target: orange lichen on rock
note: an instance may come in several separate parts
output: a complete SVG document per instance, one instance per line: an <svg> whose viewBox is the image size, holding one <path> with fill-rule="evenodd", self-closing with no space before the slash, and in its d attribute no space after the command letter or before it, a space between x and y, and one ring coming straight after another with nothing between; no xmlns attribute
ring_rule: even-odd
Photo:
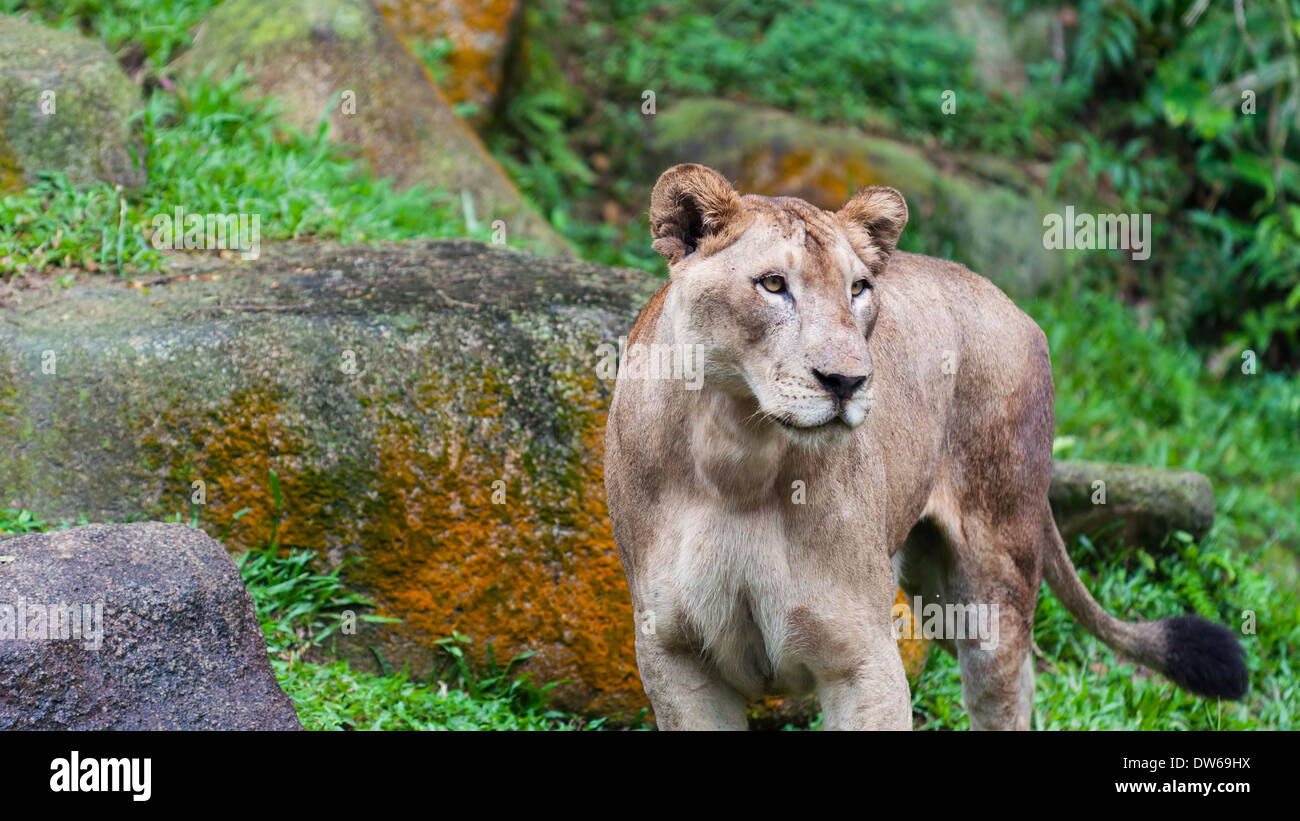
<svg viewBox="0 0 1300 821"><path fill-rule="evenodd" d="M367 515L366 544L388 546L382 550L370 550L355 579L379 603L382 614L405 619L404 632L427 635L429 642L456 632L473 637L475 653L481 658L490 642L496 658L504 660L528 650L537 652L527 665L538 682L571 681L552 692L560 706L630 719L646 704L635 668L633 621L628 593L609 527L602 484L603 440L603 400L593 392L581 391L584 403L574 410L573 423L580 426L581 444L571 486L555 486L551 478L530 474L522 459L503 452L488 453L473 446L473 435L449 430L442 442L421 442L406 420L386 420L378 435L383 484ZM480 388L503 403L509 401L506 389L487 380ZM443 389L432 383L423 395L435 396Z"/></svg>
<svg viewBox="0 0 1300 821"><path fill-rule="evenodd" d="M774 145L746 153L741 164L742 170L735 183L740 190L767 196L797 196L821 208L834 211L841 207L861 186L879 183L878 174L864 157L820 151L814 148Z"/></svg>
<svg viewBox="0 0 1300 821"><path fill-rule="evenodd" d="M287 411L269 392L237 393L224 411L191 436L196 449L178 478L182 487L199 478L207 485L209 521L230 526L229 544L262 546L276 527L282 544L325 551L328 542L357 540L365 559L347 579L379 605L379 614L402 619L401 641L431 648L437 640L458 632L472 639L471 653L481 662L489 646L499 661L533 650L527 668L538 682L568 681L552 692L559 707L628 720L648 705L637 674L631 605L609 524L603 485L605 398L594 377L566 375L565 396L575 403L570 422L581 449L560 479L539 475L522 453L480 446L482 441L509 441L501 427L511 388L488 372L482 374L471 422L432 441L413 414L389 415L378 405L378 490L363 501L359 522L336 522L331 509L345 509L355 488L343 487L338 479L304 469L299 456L303 449L280 420ZM433 414L458 391L436 374L425 381L414 404L417 413ZM807 701L772 698L754 706L755 720L797 720ZM908 677L914 682L924 668L929 643L923 639L898 640ZM267 477L275 469L285 505L278 509ZM908 605L900 590L897 603Z"/></svg>
<svg viewBox="0 0 1300 821"><path fill-rule="evenodd" d="M434 2L415 0L383 0L379 5L384 16L400 35L410 41L430 41L445 38L451 42L451 50L446 59L450 71L443 83L443 90L452 103L470 102L485 108L491 105L501 85L510 30L522 5L520 0L438 0Z"/></svg>
<svg viewBox="0 0 1300 821"><path fill-rule="evenodd" d="M294 438L290 426L283 424L286 409L270 392L250 391L233 394L227 407L195 428L190 438L191 456L180 468L173 468L178 488L189 491L196 480L204 482L205 510L201 519L228 533L227 543L251 548L265 545L275 532L281 544L324 551L330 536L345 534L349 523L339 521L333 509L345 509L350 492L346 477L338 473L323 474L308 468L303 457L306 444ZM275 470L281 501L277 504L269 474Z"/></svg>

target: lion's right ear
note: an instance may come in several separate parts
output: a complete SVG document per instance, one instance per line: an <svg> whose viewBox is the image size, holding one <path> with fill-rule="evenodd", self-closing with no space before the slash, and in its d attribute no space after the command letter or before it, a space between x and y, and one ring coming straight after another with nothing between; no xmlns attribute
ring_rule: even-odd
<svg viewBox="0 0 1300 821"><path fill-rule="evenodd" d="M673 166L662 174L652 192L649 214L653 239L652 248L672 264L695 251L707 237L717 234L728 220L740 210L740 196L719 173L705 166L689 163Z"/></svg>
<svg viewBox="0 0 1300 821"><path fill-rule="evenodd" d="M836 215L844 229L852 247L868 266L877 273L883 270L890 256L894 251L899 237L908 220L909 214L905 199L896 189L885 186L872 186L860 190Z"/></svg>

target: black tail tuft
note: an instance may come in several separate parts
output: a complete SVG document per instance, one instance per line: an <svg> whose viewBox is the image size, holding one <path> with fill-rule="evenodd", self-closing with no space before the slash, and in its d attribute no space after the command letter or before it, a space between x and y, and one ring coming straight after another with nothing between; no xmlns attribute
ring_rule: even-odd
<svg viewBox="0 0 1300 821"><path fill-rule="evenodd" d="M1165 651L1163 659L1165 675L1181 688L1200 696L1238 700L1244 697L1248 688L1248 674L1244 659L1245 653L1233 632L1225 627L1195 616L1180 616L1160 620Z"/></svg>

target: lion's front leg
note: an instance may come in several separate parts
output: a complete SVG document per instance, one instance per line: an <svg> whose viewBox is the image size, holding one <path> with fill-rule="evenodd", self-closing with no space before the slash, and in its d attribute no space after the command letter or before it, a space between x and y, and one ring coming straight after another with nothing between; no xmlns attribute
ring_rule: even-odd
<svg viewBox="0 0 1300 821"><path fill-rule="evenodd" d="M910 730L912 725L910 691L895 640L887 625L883 628L871 628L859 641L861 652L851 658L822 670L818 675L817 696L823 711L823 727L827 730Z"/></svg>
<svg viewBox="0 0 1300 821"><path fill-rule="evenodd" d="M658 638L638 632L636 646L638 667L644 688L651 702L658 728L663 730L747 730L746 699L722 679L710 661L699 653L668 648Z"/></svg>
<svg viewBox="0 0 1300 821"><path fill-rule="evenodd" d="M894 580L887 557L865 563L864 574L848 584L823 590L818 598L821 608L796 620L796 635L809 652L806 662L816 681L815 691L823 712L823 727L828 730L911 730L911 696L893 628L892 616Z"/></svg>

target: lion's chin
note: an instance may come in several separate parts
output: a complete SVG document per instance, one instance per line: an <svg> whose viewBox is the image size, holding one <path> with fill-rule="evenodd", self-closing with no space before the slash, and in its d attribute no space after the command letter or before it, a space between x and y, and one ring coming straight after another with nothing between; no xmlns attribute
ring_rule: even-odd
<svg viewBox="0 0 1300 821"><path fill-rule="evenodd" d="M835 449L847 446L852 437L853 426L841 416L838 415L823 423L809 426L801 426L779 419L782 429L791 443L799 447L813 449Z"/></svg>

